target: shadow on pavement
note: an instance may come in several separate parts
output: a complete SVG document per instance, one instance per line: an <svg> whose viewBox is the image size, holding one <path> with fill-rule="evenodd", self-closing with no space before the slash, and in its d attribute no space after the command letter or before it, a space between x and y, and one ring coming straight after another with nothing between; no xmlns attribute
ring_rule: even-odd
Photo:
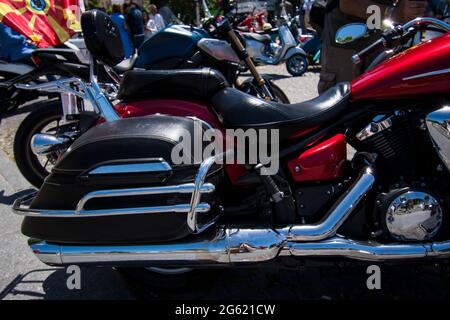
<svg viewBox="0 0 450 320"><path fill-rule="evenodd" d="M69 290L67 286L67 281L70 274L67 274L65 268L54 269L50 268L48 269L34 270L22 275L18 275L0 294L0 299L34 299L57 300L125 300L134 299L134 295L130 291L126 283L118 273L114 269L104 268L81 268L81 290Z"/></svg>
<svg viewBox="0 0 450 320"><path fill-rule="evenodd" d="M139 278L124 277L113 268L81 268L81 290L69 290L66 283L69 276L64 268L35 270L16 277L0 294L0 299L26 299L71 300L163 299L185 300L194 299L216 300L220 299L243 300L328 300L351 299L355 300L416 299L449 299L450 293L448 266L439 265L403 265L381 266L382 273L381 290L368 290L366 283L368 277L365 266L335 267L302 267L297 270L262 268L248 268L213 270L205 270L198 272L205 277L171 287L165 283L151 283Z"/></svg>
<svg viewBox="0 0 450 320"><path fill-rule="evenodd" d="M324 267L303 267L297 270L261 268L226 269L216 273L216 278L208 277L203 282L195 281L184 288L179 288L171 290L161 288L157 285L143 284L137 281L131 282L130 286L138 299L174 299L178 300L191 299L199 299L214 300L221 299L244 300L252 299L263 300L331 300L350 299L354 300L419 299L448 299L450 295L450 284L447 267L430 265L403 265L382 266L381 290L369 290L366 283L369 276L366 272L368 266Z"/></svg>
<svg viewBox="0 0 450 320"><path fill-rule="evenodd" d="M35 192L35 190L30 188L30 189L23 190L15 193L11 195L5 195L5 190L0 190L0 204L11 205L15 202L14 201L21 197L28 195L34 192Z"/></svg>

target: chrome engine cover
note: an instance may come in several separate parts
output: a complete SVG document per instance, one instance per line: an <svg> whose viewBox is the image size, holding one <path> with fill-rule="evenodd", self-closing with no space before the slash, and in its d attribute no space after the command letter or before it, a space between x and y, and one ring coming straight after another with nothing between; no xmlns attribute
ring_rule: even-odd
<svg viewBox="0 0 450 320"><path fill-rule="evenodd" d="M440 157L444 163L447 169L450 171L450 107L446 106L427 115L426 118L426 124L430 135L432 139Z"/></svg>
<svg viewBox="0 0 450 320"><path fill-rule="evenodd" d="M442 226L443 214L443 210L437 199L433 196L427 193L420 191L407 191L395 197L388 207L386 215L386 227L393 238L400 241L421 241L428 240L436 236Z"/></svg>

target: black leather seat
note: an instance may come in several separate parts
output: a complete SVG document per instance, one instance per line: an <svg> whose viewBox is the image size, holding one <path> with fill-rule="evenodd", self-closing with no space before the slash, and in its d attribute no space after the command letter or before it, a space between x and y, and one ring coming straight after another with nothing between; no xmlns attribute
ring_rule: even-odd
<svg viewBox="0 0 450 320"><path fill-rule="evenodd" d="M145 70L132 70L125 73L119 92L119 99L126 101L129 100L135 100L149 98L166 97L183 97L192 98L209 99L216 93L225 88L230 87L224 76L218 71L208 68L201 69L159 70L143 71Z"/></svg>
<svg viewBox="0 0 450 320"><path fill-rule="evenodd" d="M331 88L318 97L311 100L295 104L284 104L265 101L231 88L226 89L221 91L214 96L212 100L212 105L220 120L227 128L258 129L280 129L280 139L287 139L293 134L303 128L311 128L329 121L336 117L344 111L348 105L350 93L350 84L347 82L342 82Z"/></svg>
<svg viewBox="0 0 450 320"><path fill-rule="evenodd" d="M267 34L248 33L247 33L242 33L243 36L249 38L253 39L260 42L271 42L271 36Z"/></svg>

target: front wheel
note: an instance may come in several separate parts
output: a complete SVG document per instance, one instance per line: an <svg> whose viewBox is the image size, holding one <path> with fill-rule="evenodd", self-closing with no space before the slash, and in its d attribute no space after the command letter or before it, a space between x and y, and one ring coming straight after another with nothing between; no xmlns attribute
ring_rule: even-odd
<svg viewBox="0 0 450 320"><path fill-rule="evenodd" d="M307 71L308 67L308 59L303 55L299 54L295 54L288 59L286 63L287 70L293 77L301 76Z"/></svg>
<svg viewBox="0 0 450 320"><path fill-rule="evenodd" d="M257 84L255 79L250 79L242 83L242 84L238 89L246 93L263 99L264 98L260 91L261 91L258 84ZM290 102L288 98L281 88L278 86L272 81L268 79L266 79L266 81L272 94L276 101L280 103L289 104Z"/></svg>

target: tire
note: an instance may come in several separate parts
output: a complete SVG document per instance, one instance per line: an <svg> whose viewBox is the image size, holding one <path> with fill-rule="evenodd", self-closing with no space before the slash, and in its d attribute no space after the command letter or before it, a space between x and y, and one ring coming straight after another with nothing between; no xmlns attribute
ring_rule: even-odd
<svg viewBox="0 0 450 320"><path fill-rule="evenodd" d="M309 66L307 57L303 55L299 54L295 54L288 59L286 63L286 67L288 72L294 77L301 76L307 71L308 67Z"/></svg>
<svg viewBox="0 0 450 320"><path fill-rule="evenodd" d="M285 104L289 104L290 102L288 98L281 88L278 86L272 81L269 80L271 79L266 79L266 80L269 84L271 91L273 95L277 100L277 102L283 103ZM238 89L246 93L257 97L261 97L258 93L258 91L255 86L257 85L252 81L245 81Z"/></svg>
<svg viewBox="0 0 450 320"><path fill-rule="evenodd" d="M26 117L17 130L14 141L14 156L18 168L27 181L37 188L40 188L44 180L49 173L39 161L37 156L31 151L31 139L33 135L40 132L46 126L53 122L61 119L62 115L62 106L60 100L54 100L47 102L40 102L36 104L36 108Z"/></svg>
<svg viewBox="0 0 450 320"><path fill-rule="evenodd" d="M285 104L290 104L290 100L279 86L270 81L270 86L272 93L274 96L274 97L278 99L278 102Z"/></svg>

